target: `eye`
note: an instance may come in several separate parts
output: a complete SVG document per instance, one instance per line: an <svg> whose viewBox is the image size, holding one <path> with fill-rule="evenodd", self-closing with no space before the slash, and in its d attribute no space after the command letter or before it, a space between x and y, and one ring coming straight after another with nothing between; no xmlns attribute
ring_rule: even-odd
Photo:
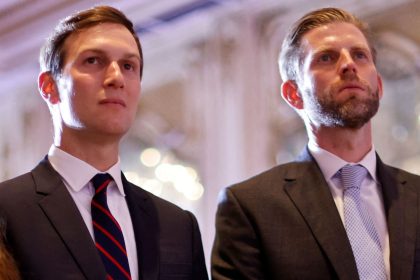
<svg viewBox="0 0 420 280"><path fill-rule="evenodd" d="M362 51L356 51L354 54L354 56L355 58L360 60L361 59L368 59L368 54L367 56L366 52Z"/></svg>
<svg viewBox="0 0 420 280"><path fill-rule="evenodd" d="M124 63L123 66L125 70L130 70L130 71L134 70L134 65L130 63Z"/></svg>
<svg viewBox="0 0 420 280"><path fill-rule="evenodd" d="M100 60L98 57L89 57L84 61L88 64L99 64Z"/></svg>
<svg viewBox="0 0 420 280"><path fill-rule="evenodd" d="M326 64L335 63L333 62L337 59L337 55L333 52L329 51L328 52L324 52L319 54L316 59L316 62L320 64Z"/></svg>
<svg viewBox="0 0 420 280"><path fill-rule="evenodd" d="M139 66L139 65L136 60L123 60L120 62L120 66L123 71L132 72L138 72Z"/></svg>
<svg viewBox="0 0 420 280"><path fill-rule="evenodd" d="M323 62L327 62L332 60L332 58L330 54L326 53L327 54L323 54L319 57L319 61Z"/></svg>

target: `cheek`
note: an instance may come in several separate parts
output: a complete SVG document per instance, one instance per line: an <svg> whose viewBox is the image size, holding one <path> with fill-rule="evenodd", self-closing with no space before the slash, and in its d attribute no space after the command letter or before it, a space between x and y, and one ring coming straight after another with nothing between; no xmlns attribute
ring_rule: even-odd
<svg viewBox="0 0 420 280"><path fill-rule="evenodd" d="M305 92L312 95L315 95L323 88L324 84L323 80L315 73L314 75L305 75L303 80L302 81L302 86L303 92Z"/></svg>
<svg viewBox="0 0 420 280"><path fill-rule="evenodd" d="M57 87L59 92L60 98L61 100L66 98L68 95L68 93L73 91L73 80L70 78L66 76L62 76L58 81L57 83Z"/></svg>
<svg viewBox="0 0 420 280"><path fill-rule="evenodd" d="M365 69L365 71L361 71L359 75L360 78L365 80L371 86L375 89L378 85L378 74L375 68L371 67L372 68Z"/></svg>
<svg viewBox="0 0 420 280"><path fill-rule="evenodd" d="M138 102L139 98L140 98L141 86L140 82L134 82L129 84L128 83L128 88L127 88L130 100L134 102Z"/></svg>
<svg viewBox="0 0 420 280"><path fill-rule="evenodd" d="M131 103L130 105L132 106L131 109L133 115L136 115L139 101L139 97L140 95L139 93L135 95L131 98Z"/></svg>
<svg viewBox="0 0 420 280"><path fill-rule="evenodd" d="M135 84L130 87L128 96L128 100L130 108L130 111L135 115L137 111L138 103L139 103L140 95L141 88L139 84Z"/></svg>
<svg viewBox="0 0 420 280"><path fill-rule="evenodd" d="M69 114L73 111L74 95L75 90L75 85L72 80L70 80L64 79L66 80L61 80L58 87L60 98L60 102L59 104L63 115L64 114Z"/></svg>
<svg viewBox="0 0 420 280"><path fill-rule="evenodd" d="M88 100L87 100L89 95L84 87L81 87L79 83L74 83L72 92L69 92L69 96L68 97L70 105L73 109L73 110L77 110L77 109L85 106L88 102Z"/></svg>
<svg viewBox="0 0 420 280"><path fill-rule="evenodd" d="M89 79L74 79L72 85L71 90L67 92L67 105L68 109L73 116L74 117L78 116L80 117L88 114L94 110L94 104L97 102L98 88L94 83L90 83Z"/></svg>
<svg viewBox="0 0 420 280"><path fill-rule="evenodd" d="M370 78L370 84L371 88L376 90L378 87L378 77L376 73L374 74L372 74Z"/></svg>

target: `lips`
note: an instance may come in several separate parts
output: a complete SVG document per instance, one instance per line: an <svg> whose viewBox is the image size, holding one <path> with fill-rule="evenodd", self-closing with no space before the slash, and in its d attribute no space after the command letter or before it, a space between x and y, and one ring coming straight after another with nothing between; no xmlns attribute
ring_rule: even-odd
<svg viewBox="0 0 420 280"><path fill-rule="evenodd" d="M345 84L339 88L339 90L340 92L344 90L365 90L365 86L359 83L347 83Z"/></svg>
<svg viewBox="0 0 420 280"><path fill-rule="evenodd" d="M122 100L117 98L107 98L102 100L98 103L100 104L103 105L120 105L124 107L126 107L126 103Z"/></svg>

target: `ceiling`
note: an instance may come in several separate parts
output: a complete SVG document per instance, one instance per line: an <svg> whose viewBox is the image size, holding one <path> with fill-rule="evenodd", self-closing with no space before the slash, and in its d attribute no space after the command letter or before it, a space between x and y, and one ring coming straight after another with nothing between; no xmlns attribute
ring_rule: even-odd
<svg viewBox="0 0 420 280"><path fill-rule="evenodd" d="M193 40L198 36L206 36L212 22L215 17L246 9L248 13L279 9L288 12L285 17L296 18L296 14L301 14L302 6L306 9L322 6L338 5L362 16L367 15L378 29L387 28L410 37L415 43L420 44L420 33L418 32L420 24L420 0L375 0L365 1L355 0L343 2L339 1L310 0L123 0L107 0L103 1L81 0L1 0L0 5L0 80L3 89L13 82L9 77L23 76L27 73L39 71L37 59L40 47L58 20L78 10L84 9L99 4L106 4L114 6L123 11L133 22L141 38L145 55L150 57L157 56L162 48L175 49L183 43ZM29 80L33 79L32 75Z"/></svg>
<svg viewBox="0 0 420 280"><path fill-rule="evenodd" d="M169 40L162 44L158 39L168 32L177 33L177 41L185 41L194 34L201 32L206 19L217 13L230 10L244 1L238 0L136 0L115 1L107 0L103 1L75 0L1 0L0 6L0 81L4 84L11 80L4 77L8 76L25 75L22 71L38 69L37 59L40 47L53 28L60 19L76 11L100 4L111 5L123 11L133 22L136 30L140 36L144 49L148 49L148 42L152 42L151 52L155 52L163 45L171 43ZM189 29L185 32L185 23L189 21ZM198 18L201 24L193 24Z"/></svg>
<svg viewBox="0 0 420 280"><path fill-rule="evenodd" d="M99 2L97 1L75 0L71 1L65 0L2 0L0 3L0 39L2 50L1 58L6 58L12 56L16 53L24 53L33 46L43 42L44 39L55 25L58 20L78 10L88 8L98 4L111 5L123 11L132 20L135 25L136 30L140 36L146 36L157 32L161 29L170 24L172 26L194 15L201 14L205 16L213 13L219 10L227 9L242 2L241 0L158 0L112 1L108 0ZM17 43L25 41L25 43L19 44ZM7 55L4 52L6 49Z"/></svg>

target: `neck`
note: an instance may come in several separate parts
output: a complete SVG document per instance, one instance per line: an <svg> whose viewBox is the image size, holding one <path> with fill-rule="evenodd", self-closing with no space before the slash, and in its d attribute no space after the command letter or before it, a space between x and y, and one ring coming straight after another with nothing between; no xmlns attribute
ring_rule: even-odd
<svg viewBox="0 0 420 280"><path fill-rule="evenodd" d="M106 171L118 161L119 149L119 141L114 138L110 139L105 137L101 137L97 135L94 137L81 133L66 133L65 130L55 133L54 144L62 150L86 162L100 171Z"/></svg>
<svg viewBox="0 0 420 280"><path fill-rule="evenodd" d="M321 148L330 152L348 162L352 162L353 163L358 162L363 159L366 154L371 150L372 146L371 124L369 123L358 129L322 127L315 127L312 125L307 125L307 130L310 140L316 143Z"/></svg>

